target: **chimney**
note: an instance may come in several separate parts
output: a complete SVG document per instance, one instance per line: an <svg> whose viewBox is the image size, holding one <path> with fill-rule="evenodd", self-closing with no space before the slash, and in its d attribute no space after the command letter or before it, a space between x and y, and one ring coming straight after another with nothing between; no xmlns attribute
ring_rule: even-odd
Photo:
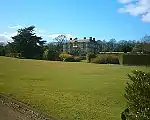
<svg viewBox="0 0 150 120"><path fill-rule="evenodd" d="M93 41L95 41L95 38L93 38Z"/></svg>
<svg viewBox="0 0 150 120"><path fill-rule="evenodd" d="M72 38L69 39L72 40Z"/></svg>
<svg viewBox="0 0 150 120"><path fill-rule="evenodd" d="M91 40L92 40L92 37L88 38Z"/></svg>
<svg viewBox="0 0 150 120"><path fill-rule="evenodd" d="M86 39L86 37L83 38Z"/></svg>

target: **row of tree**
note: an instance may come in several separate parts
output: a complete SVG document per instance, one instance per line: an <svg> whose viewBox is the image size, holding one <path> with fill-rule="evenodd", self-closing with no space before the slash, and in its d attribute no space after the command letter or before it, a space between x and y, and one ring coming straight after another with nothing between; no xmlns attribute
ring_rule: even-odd
<svg viewBox="0 0 150 120"><path fill-rule="evenodd" d="M102 47L101 47L100 51L105 52L126 52L124 53L133 51L137 52L135 51L140 52L146 52L147 48L145 48L145 44L148 44L149 46L150 42L150 36L146 35L142 38L142 39L138 41L132 40L124 40L116 41L115 39L111 39L108 41L103 40L103 41L100 40L96 41L100 44L101 44Z"/></svg>
<svg viewBox="0 0 150 120"><path fill-rule="evenodd" d="M12 37L13 42L8 42L6 45L2 43L0 43L0 55L2 56L6 55L7 56L16 56L29 59L41 59L54 60L58 60L59 58L59 53L60 55L63 51L63 43L67 41L67 37L65 35L61 35L55 38L55 41L57 42L53 42L46 44L46 41L43 40L42 37L37 36L34 30L35 28L35 26L30 26L28 27L27 27L20 29L17 30L17 35ZM138 48L142 48L141 47L141 41L129 41L125 40L117 41L114 39L112 39L108 41L102 40L104 41L98 40L97 43L101 46L99 49L100 52L131 52L136 45L136 49L134 50L138 51ZM142 44L143 42L145 43L150 42L150 36L144 36L142 40ZM139 44L139 47L138 46Z"/></svg>
<svg viewBox="0 0 150 120"><path fill-rule="evenodd" d="M111 39L108 41L102 40L104 41L99 40L97 41L99 45L100 43L101 46L100 51L105 52L131 52L135 46L137 42L135 41L128 40L130 41L124 40L116 41L115 39Z"/></svg>

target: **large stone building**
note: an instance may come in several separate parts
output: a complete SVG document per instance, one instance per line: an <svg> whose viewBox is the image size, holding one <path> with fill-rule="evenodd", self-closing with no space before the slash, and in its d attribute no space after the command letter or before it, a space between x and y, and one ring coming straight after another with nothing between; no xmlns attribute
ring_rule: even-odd
<svg viewBox="0 0 150 120"><path fill-rule="evenodd" d="M95 38L90 37L88 40L85 36L83 39L74 39L70 38L70 40L66 43L64 43L63 47L63 51L71 54L78 55L84 55L88 53L98 53L99 51L99 45L95 40Z"/></svg>

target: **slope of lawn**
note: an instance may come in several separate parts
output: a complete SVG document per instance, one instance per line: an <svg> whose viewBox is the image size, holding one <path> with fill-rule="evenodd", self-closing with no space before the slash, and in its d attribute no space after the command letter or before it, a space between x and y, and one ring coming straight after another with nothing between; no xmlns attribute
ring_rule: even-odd
<svg viewBox="0 0 150 120"><path fill-rule="evenodd" d="M65 120L120 120L120 114L125 107L125 104L123 94L125 85L128 79L126 74L132 72L130 71L135 69L147 71L150 68L142 67L127 66L111 65L102 65L83 63L75 63L53 62L46 61L28 60L21 60L12 58L0 57L0 92L7 94L9 94L13 97L26 103L57 118Z"/></svg>

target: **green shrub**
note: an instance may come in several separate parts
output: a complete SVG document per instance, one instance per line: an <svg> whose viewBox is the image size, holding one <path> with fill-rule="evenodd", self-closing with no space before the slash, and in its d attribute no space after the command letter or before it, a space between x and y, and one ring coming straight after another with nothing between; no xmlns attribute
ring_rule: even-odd
<svg viewBox="0 0 150 120"><path fill-rule="evenodd" d="M2 49L0 45L0 56L5 56L5 51L4 46Z"/></svg>
<svg viewBox="0 0 150 120"><path fill-rule="evenodd" d="M65 57L64 62L76 62L74 57L72 56L66 58Z"/></svg>
<svg viewBox="0 0 150 120"><path fill-rule="evenodd" d="M86 56L76 56L80 58L80 60L86 60Z"/></svg>
<svg viewBox="0 0 150 120"><path fill-rule="evenodd" d="M33 55L32 59L39 60L43 59L42 58L42 54L38 54L34 56Z"/></svg>
<svg viewBox="0 0 150 120"><path fill-rule="evenodd" d="M92 59L91 60L92 63L103 64L119 64L119 59L117 55L111 55L103 54L99 54L101 55L97 55L97 57Z"/></svg>
<svg viewBox="0 0 150 120"><path fill-rule="evenodd" d="M98 57L94 58L91 59L91 63L102 64L107 64L107 59L104 55L103 57L97 56Z"/></svg>
<svg viewBox="0 0 150 120"><path fill-rule="evenodd" d="M46 49L43 54L43 60L48 60L48 54L49 50L47 49Z"/></svg>
<svg viewBox="0 0 150 120"><path fill-rule="evenodd" d="M122 55L121 55L119 60L120 62L120 64L131 65L150 65L150 55L138 54L124 54Z"/></svg>
<svg viewBox="0 0 150 120"><path fill-rule="evenodd" d="M107 59L109 64L119 64L119 57L115 55L109 55Z"/></svg>
<svg viewBox="0 0 150 120"><path fill-rule="evenodd" d="M21 54L22 53L8 53L4 56L8 57L21 58L23 58Z"/></svg>
<svg viewBox="0 0 150 120"><path fill-rule="evenodd" d="M69 62L79 62L83 59L80 57L75 57L69 54L65 53L61 53L59 56L62 61Z"/></svg>
<svg viewBox="0 0 150 120"><path fill-rule="evenodd" d="M72 56L68 57L63 61L68 62L80 62L81 61L80 57L75 57Z"/></svg>
<svg viewBox="0 0 150 120"><path fill-rule="evenodd" d="M64 52L59 55L60 60L64 61L69 58L69 59L73 56L67 53L64 53Z"/></svg>
<svg viewBox="0 0 150 120"><path fill-rule="evenodd" d="M74 57L75 61L76 62L80 62L82 59L83 61L82 57Z"/></svg>
<svg viewBox="0 0 150 120"><path fill-rule="evenodd" d="M91 59L96 58L96 55L94 54L89 53L86 55L86 59L89 64L91 61Z"/></svg>
<svg viewBox="0 0 150 120"><path fill-rule="evenodd" d="M46 60L56 60L60 57L58 57L58 53L54 50L46 49L43 54L43 59Z"/></svg>
<svg viewBox="0 0 150 120"><path fill-rule="evenodd" d="M132 82L128 82L126 87L125 90L125 96L128 107L130 112L128 116L127 115L128 119L129 120L149 120L150 118L150 72L148 73L147 73L140 71L135 71L131 72L133 73L132 75L128 75L128 76L131 81Z"/></svg>

